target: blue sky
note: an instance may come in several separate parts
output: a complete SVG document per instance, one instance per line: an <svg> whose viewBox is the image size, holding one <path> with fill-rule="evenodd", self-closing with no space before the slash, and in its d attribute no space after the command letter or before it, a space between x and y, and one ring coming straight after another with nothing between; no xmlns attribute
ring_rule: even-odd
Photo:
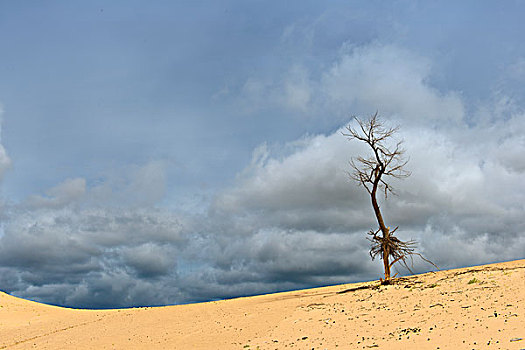
<svg viewBox="0 0 525 350"><path fill-rule="evenodd" d="M0 23L1 188L0 289L21 296L60 305L94 307L170 304L377 278L381 263L368 261L365 233L375 226L368 198L345 176L348 160L363 149L340 136L340 129L350 123L352 115L366 116L378 110L388 123L400 124L413 176L397 185L399 196L383 204L386 215L405 237L417 239L424 254L443 268L523 258L524 185L519 181L525 170L525 92L524 4L520 2L472 1L457 2L301 1L277 2L249 1L63 1L29 2L0 1ZM415 264L420 272L429 266Z"/></svg>

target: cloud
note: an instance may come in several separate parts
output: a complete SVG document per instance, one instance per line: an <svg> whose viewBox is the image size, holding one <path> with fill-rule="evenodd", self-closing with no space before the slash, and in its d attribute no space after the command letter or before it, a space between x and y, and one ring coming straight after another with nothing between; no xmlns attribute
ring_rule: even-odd
<svg viewBox="0 0 525 350"><path fill-rule="evenodd" d="M370 45L351 47L341 57L323 76L320 87L328 105L333 105L345 113L356 108L362 113L378 110L385 115L397 115L405 121L425 123L434 122L444 123L449 122L456 123L461 121L464 116L464 107L458 94L453 92L441 93L436 89L429 86L426 82L430 75L432 66L430 61L411 52L395 46L374 44Z"/></svg>
<svg viewBox="0 0 525 350"><path fill-rule="evenodd" d="M10 158L7 153L3 145L0 145L0 180L2 179L6 171L10 168L12 163Z"/></svg>
<svg viewBox="0 0 525 350"><path fill-rule="evenodd" d="M310 87L324 97L313 102L319 105L332 105L332 110L366 110L366 114L379 110L388 123L401 125L399 137L404 139L412 175L407 181L393 181L399 195L381 203L390 226L401 226L399 233L405 239L416 238L420 243L419 250L442 267L448 267L518 258L525 247L520 237L524 227L519 218L524 214L525 186L521 180L524 116L520 109L505 102L493 106L477 105L469 116L459 94L454 92L442 92L430 86L431 62L399 47L374 45L349 49L316 81L310 82ZM362 248L344 256L355 264L367 262L362 253L366 248L365 233L376 226L368 196L362 189L351 183L345 173L348 168L348 159L365 151L357 144L348 142L341 136L342 128L332 133L309 136L274 148L273 155L264 144L255 151L252 162L239 177L236 184L217 196L211 208L212 218L224 224L235 217L222 235L230 235L246 245L220 265L244 270L237 260L254 261L254 235L273 235L277 241L292 233L305 238L313 246L290 245L285 251L307 265L299 256L301 251L315 252L315 246L322 247L335 238L338 244L348 241ZM333 266L326 270L325 281L337 275L337 263L321 263L314 254L306 260L319 262L318 267ZM299 270L289 274L306 280L316 273L305 268L305 275ZM279 266L292 266L291 262L275 254ZM418 261L415 268L420 271L431 268ZM354 269L349 269L346 279L355 279ZM321 248L318 256L331 253ZM271 269L261 271L266 276L271 276ZM269 252L279 252L276 244Z"/></svg>
<svg viewBox="0 0 525 350"><path fill-rule="evenodd" d="M368 115L378 109L387 123L401 125L398 137L404 139L412 176L406 180L393 182L397 196L380 200L388 226L400 226L399 237L419 241L418 250L442 268L520 258L525 248L523 216L525 212L525 184L522 179L525 169L521 155L525 149L525 116L518 106L499 95L499 103L468 106L455 91L440 91L431 85L432 61L397 47L372 44L367 46L343 48L341 56L319 74L312 74L306 67L295 68L278 83L251 81L243 91L252 95L254 104L263 102L272 86L278 87L271 94L282 110L323 109L340 127L325 133L311 134L281 144L263 143L254 150L252 160L229 186L216 193L206 213L183 214L161 208L167 182L163 162L152 162L128 168L126 174L113 174L96 183L80 178L68 179L47 191L9 208L0 239L0 281L3 289L21 296L62 305L100 307L166 304L205 300L378 278L381 274L381 263L369 260L366 233L376 225L368 194L348 178L349 159L367 151L365 146L342 136L349 112ZM425 271L432 267L416 259L415 271Z"/></svg>
<svg viewBox="0 0 525 350"><path fill-rule="evenodd" d="M507 77L514 80L523 81L525 80L525 59L524 57L520 57L507 67Z"/></svg>
<svg viewBox="0 0 525 350"><path fill-rule="evenodd" d="M5 149L3 145L1 143L0 146L0 179L1 181L6 171L11 167L12 163L12 162ZM0 103L0 133L1 135L2 127L1 129L3 111L3 107Z"/></svg>
<svg viewBox="0 0 525 350"><path fill-rule="evenodd" d="M71 306L113 304L111 305L129 306L136 302L126 293L111 295L99 295L100 301L91 296L86 300L72 296L80 285L84 285L87 289L94 289L105 276L118 275L121 280L134 284L147 282L152 279L172 278L176 273L176 266L179 252L186 243L181 220L169 212L151 209L87 209L81 210L69 208L61 209L52 208L25 213L11 213L11 219L4 227L4 232L0 240L0 265L17 272L18 278L1 287L5 290L9 290L23 296L34 298L56 285L60 285L61 293L50 295L43 300L58 304L75 301ZM149 300L149 304L159 302L159 298Z"/></svg>
<svg viewBox="0 0 525 350"><path fill-rule="evenodd" d="M368 196L365 191L347 178L344 172L348 159L362 151L358 146L345 140L339 130L331 134L311 137L301 140L302 146L283 158L265 154L263 162L255 161L239 179L237 184L217 197L212 209L216 221L227 222L220 217L236 217L235 225L230 225L222 235L230 235L239 249L230 254L221 251L223 260L220 266L244 272L245 267L237 261L246 261L251 272L259 270L269 282L276 279L277 266L285 267L283 275L289 276L287 281L313 282L357 279L360 270L357 266L367 266L365 275L376 271L368 265L366 231L377 228ZM485 140L482 147L479 142L467 143L448 134L446 129L439 130L422 126L412 126L402 131L410 161L408 165L413 174L408 180L393 182L398 196L380 200L385 218L390 226L400 226L399 234L404 239L415 239L420 242L419 250L442 268L520 258L524 248L521 233L525 227L520 219L524 213L525 187L518 173L507 168L498 159L481 152L479 148L491 147L498 150L498 139ZM461 131L470 140L480 130L465 125ZM514 118L498 126L510 133L513 125ZM416 270L421 271L432 267L416 260ZM265 246L260 244L264 237L275 241ZM264 263L270 257L275 266Z"/></svg>
<svg viewBox="0 0 525 350"><path fill-rule="evenodd" d="M0 265L7 277L3 278L1 288L17 295L54 304L81 307L106 307L165 304L175 299L177 288L164 287L177 278L177 261L186 241L184 230L186 219L166 210L155 208L147 204L162 200L165 186L162 163L152 162L140 167L135 167L120 181L116 178L110 178L105 182L88 186L84 178L68 179L46 191L46 195L33 195L21 203L8 206L0 237ZM166 288L174 292L158 292Z"/></svg>
<svg viewBox="0 0 525 350"><path fill-rule="evenodd" d="M289 72L283 83L284 93L284 103L291 109L295 109L303 112L307 112L312 96L312 90L311 88L307 70L303 67L299 66L293 66Z"/></svg>
<svg viewBox="0 0 525 350"><path fill-rule="evenodd" d="M137 246L126 248L123 253L124 262L128 266L132 267L140 277L153 277L165 275L171 272L175 268L176 262L174 259L176 251L167 245L160 245L150 242L148 242Z"/></svg>
<svg viewBox="0 0 525 350"><path fill-rule="evenodd" d="M452 91L442 92L428 83L433 70L432 61L413 52L394 45L383 45L377 42L365 45L343 45L336 60L327 67L308 67L299 63L292 63L277 77L266 76L262 77L250 77L243 85L240 93L241 105L245 105L245 110L251 112L276 108L284 109L291 115L321 121L328 118L339 123L347 122L349 113L366 114L379 110L385 115L402 119L405 123L432 125L447 123L451 127L461 124L466 116L465 107L460 93Z"/></svg>
<svg viewBox="0 0 525 350"><path fill-rule="evenodd" d="M56 186L46 191L47 196L34 195L29 197L27 200L27 206L34 208L54 207L58 208L67 205L83 196L86 191L86 180L82 178L77 178L75 179L68 179Z"/></svg>
<svg viewBox="0 0 525 350"><path fill-rule="evenodd" d="M121 206L121 205L138 207L155 205L163 199L166 193L166 167L164 162L159 160L154 160L141 165L130 165L115 173L111 173L103 177L101 181L92 187L86 199L92 205L97 205L97 203L103 203L104 205Z"/></svg>
<svg viewBox="0 0 525 350"><path fill-rule="evenodd" d="M327 136L321 135L304 138L292 145L284 146L294 148L291 154L281 159L272 158L266 155L267 159L262 162L254 160L241 176L236 186L218 196L212 207L212 211L229 215L252 214L268 224L274 223L283 227L311 229L326 231L341 229L348 229L349 225L354 224L351 220L364 217L361 206L355 203L366 200L366 196L351 184L347 175L348 153L340 151L346 148L358 150L361 146L349 144L339 131ZM355 212L356 206L359 211Z"/></svg>

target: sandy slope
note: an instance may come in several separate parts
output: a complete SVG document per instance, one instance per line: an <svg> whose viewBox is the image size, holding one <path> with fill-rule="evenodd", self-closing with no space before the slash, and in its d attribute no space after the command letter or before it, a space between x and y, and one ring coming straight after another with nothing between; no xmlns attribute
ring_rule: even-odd
<svg viewBox="0 0 525 350"><path fill-rule="evenodd" d="M360 283L198 304L166 307L113 310L74 310L50 306L24 300L0 293L0 349L236 349L366 349L370 348L393 349L525 349L525 260L424 274L403 279L396 285L377 287L377 282Z"/></svg>

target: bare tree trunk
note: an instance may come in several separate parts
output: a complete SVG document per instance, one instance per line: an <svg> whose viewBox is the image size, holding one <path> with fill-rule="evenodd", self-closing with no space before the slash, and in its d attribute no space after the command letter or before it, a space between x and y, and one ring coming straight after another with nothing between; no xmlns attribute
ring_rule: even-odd
<svg viewBox="0 0 525 350"><path fill-rule="evenodd" d="M383 259L385 275L385 282L389 284L390 278L390 268L389 259L390 253L388 244L384 244L383 251ZM384 242L388 242L387 236L388 238L389 234L389 229L387 228L387 233L386 237L385 234L383 237L385 238Z"/></svg>
<svg viewBox="0 0 525 350"><path fill-rule="evenodd" d="M376 195L377 189L381 175L380 173L375 182L374 182L372 191L371 196L372 204L376 218L383 236L383 242L382 257L384 265L385 281L390 281L390 268L389 259L390 253L388 245L384 243L388 242L388 238L390 234L389 229L385 224L381 213L380 208L377 202Z"/></svg>

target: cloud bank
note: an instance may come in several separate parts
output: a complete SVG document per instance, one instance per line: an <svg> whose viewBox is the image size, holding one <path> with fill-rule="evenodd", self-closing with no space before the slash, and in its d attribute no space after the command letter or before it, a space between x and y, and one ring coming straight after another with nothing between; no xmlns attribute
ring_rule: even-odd
<svg viewBox="0 0 525 350"><path fill-rule="evenodd" d="M263 144L254 150L252 160L229 187L216 193L205 213L178 213L161 207L167 180L162 162L153 162L131 168L126 176L117 176L90 184L83 178L66 179L44 193L31 196L22 203L6 205L0 240L0 287L13 294L54 304L82 307L106 307L171 304L378 278L381 272L381 263L369 261L366 232L376 226L367 193L350 180L346 174L350 158L367 151L362 145L346 140L341 134L352 112L362 116L378 111L388 122L401 127L399 137L405 140L411 178L393 183L398 195L381 202L388 226L400 226L400 238L419 240L418 250L442 268L522 258L525 245L523 216L525 212L525 184L522 180L525 169L525 115L522 108L502 96L489 103L466 106L459 93L439 90L428 83L433 62L399 47L376 44L343 48L339 57L319 75L295 64L281 81L248 81L239 93L253 101L263 101L285 110L312 111L308 118L333 118L341 127L330 133L305 136L283 144ZM0 173L11 163L2 146L0 150ZM415 260L415 271L423 271L431 267Z"/></svg>

